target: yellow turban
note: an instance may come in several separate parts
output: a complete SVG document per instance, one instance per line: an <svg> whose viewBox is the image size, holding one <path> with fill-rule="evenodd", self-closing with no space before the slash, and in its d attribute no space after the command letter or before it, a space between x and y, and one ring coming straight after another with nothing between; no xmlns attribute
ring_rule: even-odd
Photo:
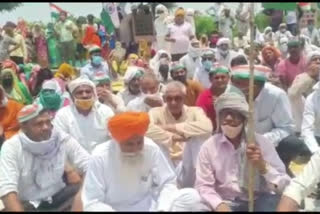
<svg viewBox="0 0 320 214"><path fill-rule="evenodd" d="M182 8L178 8L175 13L175 17L180 15L185 16L185 10Z"/></svg>
<svg viewBox="0 0 320 214"><path fill-rule="evenodd" d="M75 72L73 67L70 65L66 63L62 63L64 64L61 64L59 68L57 69L59 70L55 73L55 77L63 78L64 79L71 78L75 76Z"/></svg>
<svg viewBox="0 0 320 214"><path fill-rule="evenodd" d="M125 112L116 115L109 120L108 125L108 129L110 132L112 136L118 143L122 143L135 136L144 136L147 131L150 121L148 113L140 112L142 113L134 112Z"/></svg>

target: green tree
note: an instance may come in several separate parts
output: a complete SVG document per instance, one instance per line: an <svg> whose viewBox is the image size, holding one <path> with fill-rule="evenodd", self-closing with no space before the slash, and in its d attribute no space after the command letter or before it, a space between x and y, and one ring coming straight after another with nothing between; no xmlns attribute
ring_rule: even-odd
<svg viewBox="0 0 320 214"><path fill-rule="evenodd" d="M12 11L13 10L22 5L22 3L18 3L17 2L13 3L0 3L0 12Z"/></svg>
<svg viewBox="0 0 320 214"><path fill-rule="evenodd" d="M213 32L217 30L216 21L215 23L214 17L213 17L206 15L202 15L200 16L196 16L195 18L195 22L196 32L198 39L201 35L205 34L209 37Z"/></svg>

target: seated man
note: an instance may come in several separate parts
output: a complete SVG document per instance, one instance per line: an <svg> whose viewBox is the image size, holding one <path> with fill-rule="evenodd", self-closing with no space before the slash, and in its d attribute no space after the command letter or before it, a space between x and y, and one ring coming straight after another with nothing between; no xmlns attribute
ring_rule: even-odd
<svg viewBox="0 0 320 214"><path fill-rule="evenodd" d="M173 64L170 71L172 79L176 81L179 81L185 85L187 90L187 95L185 101L185 105L190 106L195 106L196 104L197 99L200 94L204 89L200 83L196 81L189 79L187 79L187 70L185 66L178 64Z"/></svg>
<svg viewBox="0 0 320 214"><path fill-rule="evenodd" d="M140 88L140 79L144 72L141 68L134 66L129 66L126 72L124 77L125 89L121 91L116 95L120 97L121 97L124 102L125 106L126 105L132 100L141 95Z"/></svg>
<svg viewBox="0 0 320 214"><path fill-rule="evenodd" d="M8 99L2 86L0 84L0 102L1 100L0 107L0 148L4 141L10 138L18 132L20 128L17 119L17 115L19 111L23 108L23 105L13 100L9 99Z"/></svg>
<svg viewBox="0 0 320 214"><path fill-rule="evenodd" d="M240 94L233 92L228 92L221 95L216 101L215 106L217 112L218 132L203 144L199 153L197 164L196 178L196 182L195 186L201 197L213 211L248 211L248 162L252 164L256 171L254 192L255 194L254 211L275 211L280 196L276 194L281 192L289 182L290 178L286 173L284 165L277 154L274 147L271 142L261 135L255 133L255 145L247 145L246 130L249 108L245 98Z"/></svg>
<svg viewBox="0 0 320 214"><path fill-rule="evenodd" d="M108 128L112 136L111 140L98 146L93 153L88 169L84 183L82 195L82 199L84 207L84 211L188 211L197 210L201 200L197 192L193 189L188 189L178 190L175 183L175 175L160 149L153 141L148 138L144 137L149 125L149 117L147 113L126 112L118 114L109 120L108 124Z"/></svg>
<svg viewBox="0 0 320 214"><path fill-rule="evenodd" d="M93 77L93 81L96 86L97 91L97 95L99 99L100 102L106 105L112 109L115 114L120 113L125 111L125 108L123 100L118 96L112 93L111 86L111 81L108 75L107 75L103 73L98 73Z"/></svg>
<svg viewBox="0 0 320 214"><path fill-rule="evenodd" d="M295 123L295 131L299 133L301 132L301 126L303 118L303 113L305 105L305 98L313 92L313 88L319 79L320 63L320 51L313 51L308 54L307 63L307 67L306 72L300 73L302 74L297 75L288 91L288 94L290 101L292 109L292 113Z"/></svg>
<svg viewBox="0 0 320 214"><path fill-rule="evenodd" d="M150 73L146 73L141 77L140 84L140 89L142 94L129 102L127 106L127 111L132 111L149 112L150 109L154 107L159 107L163 105L162 95L160 92L160 83L154 74Z"/></svg>
<svg viewBox="0 0 320 214"><path fill-rule="evenodd" d="M106 120L113 116L114 114L110 107L100 103L97 99L96 88L93 82L85 77L81 77L74 80L70 83L68 87L72 97L73 102L71 105L64 107L58 111L54 119L54 124L62 130L69 134L77 140L87 152L91 153L95 146L99 144L104 142L109 139L109 134L105 130L105 126Z"/></svg>
<svg viewBox="0 0 320 214"><path fill-rule="evenodd" d="M186 98L186 88L182 83L175 81L168 83L164 92L164 101L167 104L161 107L154 108L149 111L151 122L149 129L146 135L149 137L160 146L167 158L173 169L177 168L176 172L178 176L178 183L180 187L193 187L195 178L195 165L197 156L201 145L212 133L212 125L210 121L206 116L202 109L198 107L189 107L183 104Z"/></svg>
<svg viewBox="0 0 320 214"><path fill-rule="evenodd" d="M0 159L0 197L4 204L6 211L65 211L70 210L72 204L75 196L79 190L80 186L67 184L63 179L64 175L65 160L70 161L79 171L82 175L86 172L89 155L73 138L56 128L51 123L51 117L48 111L43 109L41 105L32 104L25 107L18 113L18 118L22 131L5 142L2 148ZM74 203L79 203L80 197L79 200L75 200ZM81 209L81 207L73 207L77 209Z"/></svg>
<svg viewBox="0 0 320 214"><path fill-rule="evenodd" d="M211 82L209 80L209 71L213 68L214 64L216 61L215 55L215 51L210 49L203 52L201 58L202 66L197 68L194 74L193 80L198 81L204 88L208 88L211 86Z"/></svg>
<svg viewBox="0 0 320 214"><path fill-rule="evenodd" d="M297 138L294 134L294 125L291 113L291 109L288 97L285 91L269 83L266 83L267 78L266 76L270 69L264 66L255 66L254 73L254 95L255 105L254 103L255 111L255 122L256 132L267 138L269 142L273 143L280 157L286 166L289 174L290 172L288 168L291 161L299 155L304 154L306 155L310 153L304 142ZM249 83L250 69L248 65L243 65L232 68L232 84L241 90L248 99L249 93Z"/></svg>
<svg viewBox="0 0 320 214"><path fill-rule="evenodd" d="M80 73L81 76L86 76L90 79L92 80L96 72L102 72L106 74L113 79L116 78L116 74L114 77L112 76L111 75L108 64L104 60L101 55L101 48L95 45L89 49L90 61L88 64L81 68Z"/></svg>
<svg viewBox="0 0 320 214"><path fill-rule="evenodd" d="M232 86L233 85L228 84L230 79L229 69L228 68L223 66L220 66L215 69L211 69L209 73L209 79L211 83L211 87L207 89L202 93L200 95L198 98L197 102L197 106L201 107L210 119L212 123L213 129L214 131L216 128L216 116L214 108L214 100L218 98L221 94L225 93L225 91L235 90L239 90Z"/></svg>
<svg viewBox="0 0 320 214"><path fill-rule="evenodd" d="M312 155L311 159L303 169L302 173L296 177L292 179L289 185L285 189L279 204L277 211L281 211L290 212L290 211L295 212L299 211L302 201L311 193L318 190L318 186L320 179L320 170L319 172L320 164L320 151L318 150Z"/></svg>

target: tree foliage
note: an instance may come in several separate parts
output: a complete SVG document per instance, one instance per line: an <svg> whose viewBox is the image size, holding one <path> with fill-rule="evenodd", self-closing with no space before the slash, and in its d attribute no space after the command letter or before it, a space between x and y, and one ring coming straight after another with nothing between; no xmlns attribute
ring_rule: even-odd
<svg viewBox="0 0 320 214"><path fill-rule="evenodd" d="M208 36L209 36L215 31L218 29L215 22L214 17L206 15L202 15L200 16L196 16L195 19L196 33L198 38L202 35L204 34Z"/></svg>
<svg viewBox="0 0 320 214"><path fill-rule="evenodd" d="M13 10L22 5L22 3L16 3L18 2L10 3L6 2L8 3L0 3L0 12L12 11Z"/></svg>

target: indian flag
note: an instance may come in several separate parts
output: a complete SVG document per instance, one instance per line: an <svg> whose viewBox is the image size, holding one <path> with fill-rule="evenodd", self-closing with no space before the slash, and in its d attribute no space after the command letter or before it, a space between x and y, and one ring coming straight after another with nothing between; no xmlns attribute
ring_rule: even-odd
<svg viewBox="0 0 320 214"><path fill-rule="evenodd" d="M59 7L55 4L51 3L49 3L50 8L51 12L51 17L57 20L58 18L59 20L59 14L62 12L66 12L67 14L67 12Z"/></svg>
<svg viewBox="0 0 320 214"><path fill-rule="evenodd" d="M311 3L303 2L299 2L301 3L298 3L300 7L303 11L306 11L311 10Z"/></svg>
<svg viewBox="0 0 320 214"><path fill-rule="evenodd" d="M116 3L112 2L107 2L109 3L103 3L103 7L102 11L100 15L102 22L106 29L109 34L111 34L113 31L114 33L115 28L119 28L120 24L120 22L118 14L117 7Z"/></svg>

